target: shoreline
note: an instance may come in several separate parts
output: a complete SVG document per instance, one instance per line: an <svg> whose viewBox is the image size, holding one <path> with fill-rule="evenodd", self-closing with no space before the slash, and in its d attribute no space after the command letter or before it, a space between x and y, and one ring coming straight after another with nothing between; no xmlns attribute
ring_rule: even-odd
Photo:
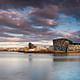
<svg viewBox="0 0 80 80"><path fill-rule="evenodd" d="M5 51L7 52L20 52L26 54L30 53L31 54L52 54L54 56L80 56L80 51L67 51L67 54L66 51ZM0 51L3 52L4 52L4 51Z"/></svg>
<svg viewBox="0 0 80 80"><path fill-rule="evenodd" d="M54 53L63 53L61 54L66 53L80 53L80 51L66 51L68 52L64 51L25 51L27 52L23 51L26 53L49 53L47 54Z"/></svg>
<svg viewBox="0 0 80 80"><path fill-rule="evenodd" d="M29 53L40 54L52 54L54 56L80 56L80 52L78 51L68 51L67 53L64 51L28 51L23 53L25 53L25 54Z"/></svg>

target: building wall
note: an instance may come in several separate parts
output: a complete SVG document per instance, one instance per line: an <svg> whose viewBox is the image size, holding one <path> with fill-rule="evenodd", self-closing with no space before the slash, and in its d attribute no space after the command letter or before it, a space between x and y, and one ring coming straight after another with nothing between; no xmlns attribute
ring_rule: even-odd
<svg viewBox="0 0 80 80"><path fill-rule="evenodd" d="M68 51L80 51L80 45L75 44L77 45L71 44L68 46Z"/></svg>

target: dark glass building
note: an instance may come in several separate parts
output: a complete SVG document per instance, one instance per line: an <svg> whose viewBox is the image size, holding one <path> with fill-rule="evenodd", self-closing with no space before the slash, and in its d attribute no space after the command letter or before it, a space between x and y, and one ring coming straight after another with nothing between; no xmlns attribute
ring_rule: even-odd
<svg viewBox="0 0 80 80"><path fill-rule="evenodd" d="M67 51L68 47L69 44L73 44L71 43L73 42L67 39L61 38L62 39L57 39L53 40L53 43L54 51Z"/></svg>

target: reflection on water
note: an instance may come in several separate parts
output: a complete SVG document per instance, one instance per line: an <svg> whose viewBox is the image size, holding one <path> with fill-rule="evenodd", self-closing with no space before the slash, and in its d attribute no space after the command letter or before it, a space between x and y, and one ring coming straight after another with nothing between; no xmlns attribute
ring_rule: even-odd
<svg viewBox="0 0 80 80"><path fill-rule="evenodd" d="M58 57L50 55L46 55L45 53L45 55L41 54L37 55L39 54L25 54L21 53L9 52L0 52L0 80L80 80L80 76L79 78L80 72L80 56L64 56Z"/></svg>

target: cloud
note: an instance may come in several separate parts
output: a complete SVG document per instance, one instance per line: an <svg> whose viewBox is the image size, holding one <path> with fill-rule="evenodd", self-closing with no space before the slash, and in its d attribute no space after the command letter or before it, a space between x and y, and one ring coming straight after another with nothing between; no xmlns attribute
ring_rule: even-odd
<svg viewBox="0 0 80 80"><path fill-rule="evenodd" d="M0 6L4 8L8 8L10 7L8 6L13 6L11 7L10 8L14 7L15 8L23 8L27 6L39 7L43 7L45 5L51 5L49 4L53 5L57 5L64 8L73 8L74 6L74 8L78 7L76 8L80 7L79 2L80 4L80 0L0 0Z"/></svg>
<svg viewBox="0 0 80 80"><path fill-rule="evenodd" d="M60 34L62 37L75 39L75 38L78 39L80 38L80 36L76 35L77 36L73 35L63 34Z"/></svg>
<svg viewBox="0 0 80 80"><path fill-rule="evenodd" d="M80 30L73 32L73 35L79 36L80 38Z"/></svg>
<svg viewBox="0 0 80 80"><path fill-rule="evenodd" d="M9 42L17 42L20 41L18 42L24 41L24 39L15 37L0 37L0 42L6 42L4 41Z"/></svg>
<svg viewBox="0 0 80 80"><path fill-rule="evenodd" d="M55 17L55 12L56 12L55 9L56 11L59 7L59 11L62 13L69 15L73 15L75 18L80 19L80 18L78 18L80 15L80 11L79 13L80 9L80 0L0 0L0 8L2 9L6 9L4 8L8 9L12 8L19 9L25 9L25 8L30 6L34 8L39 8L41 9L37 10L37 13L35 12L33 13L37 15L38 14L40 16L42 16L52 18L52 16ZM43 13L43 11L45 12L47 13ZM53 11L54 13L52 13Z"/></svg>
<svg viewBox="0 0 80 80"><path fill-rule="evenodd" d="M74 32L71 31L63 30L63 32L71 34Z"/></svg>
<svg viewBox="0 0 80 80"><path fill-rule="evenodd" d="M3 37L1 38L0 39L0 41L31 41L29 40L33 41L48 40L53 40L54 38L63 37L67 38L72 39L75 41L79 41L80 37L79 35L80 31L77 32L69 31L66 30L67 26L67 24L71 24L70 26L76 21L76 26L77 28L77 23L79 23L74 19L73 18L73 17L77 19L77 20L80 19L80 7L79 3L80 5L80 0L0 0L0 37ZM61 28L57 28L60 26L62 26L62 24L64 24L62 29L65 30L62 32L64 33L60 33L54 30L59 29L61 32ZM60 13L61 14L64 14L64 17L63 15L59 18ZM56 21L58 20L61 24L60 24ZM27 7L31 7L30 9ZM69 17L72 16L71 18Z"/></svg>
<svg viewBox="0 0 80 80"><path fill-rule="evenodd" d="M53 26L53 27L57 25L55 21L53 20L57 18L57 14L59 10L59 8L57 6L53 5L47 5L49 6L45 6L42 8L34 8L30 14L30 19L32 23L33 24L39 26Z"/></svg>
<svg viewBox="0 0 80 80"><path fill-rule="evenodd" d="M0 28L1 26L0 30L1 32L5 32L9 33L7 32L11 33L28 35L33 34L38 34L45 31L48 31L50 26L54 26L57 24L55 23L54 23L53 19L44 18L40 18L32 13L27 17L26 15L19 12L20 11L15 11L1 10L0 13L0 26L1 24ZM30 19L29 21L28 18L28 17L33 17L31 16L36 16L34 20L31 18ZM41 26L44 28L38 29L40 28L35 28L35 26L39 27L37 25ZM45 26L49 26L47 27L43 27ZM3 29L2 27L3 25Z"/></svg>
<svg viewBox="0 0 80 80"><path fill-rule="evenodd" d="M63 31L63 32L66 32L66 33L59 33L59 35L60 37L67 38L73 41L73 42L77 42L78 43L79 42L80 43L80 35L79 35L80 34L80 31L70 32L69 31ZM66 33L68 33L67 35Z"/></svg>
<svg viewBox="0 0 80 80"><path fill-rule="evenodd" d="M54 0L0 0L0 7L3 8L25 8L27 6L39 7L43 7L42 6L54 3ZM3 7L3 5L4 5L4 6Z"/></svg>
<svg viewBox="0 0 80 80"><path fill-rule="evenodd" d="M0 11L0 25L1 23L6 24L10 24L8 25L12 24L16 26L21 26L25 24L26 23L28 23L24 16L17 11L12 11L2 10L4 11Z"/></svg>
<svg viewBox="0 0 80 80"><path fill-rule="evenodd" d="M3 9L10 8L23 8L27 6L36 6L34 7L38 6L39 6L39 7L44 5L45 4L52 3L50 1L52 0L48 1L50 0L38 0L40 1L34 0L0 0L0 8L5 8Z"/></svg>
<svg viewBox="0 0 80 80"><path fill-rule="evenodd" d="M42 8L35 8L35 10L32 10L34 11L30 14L34 15L45 18L47 18L51 19L56 18L56 14L58 13L59 9L59 7L55 5L47 5L49 6L45 6Z"/></svg>

